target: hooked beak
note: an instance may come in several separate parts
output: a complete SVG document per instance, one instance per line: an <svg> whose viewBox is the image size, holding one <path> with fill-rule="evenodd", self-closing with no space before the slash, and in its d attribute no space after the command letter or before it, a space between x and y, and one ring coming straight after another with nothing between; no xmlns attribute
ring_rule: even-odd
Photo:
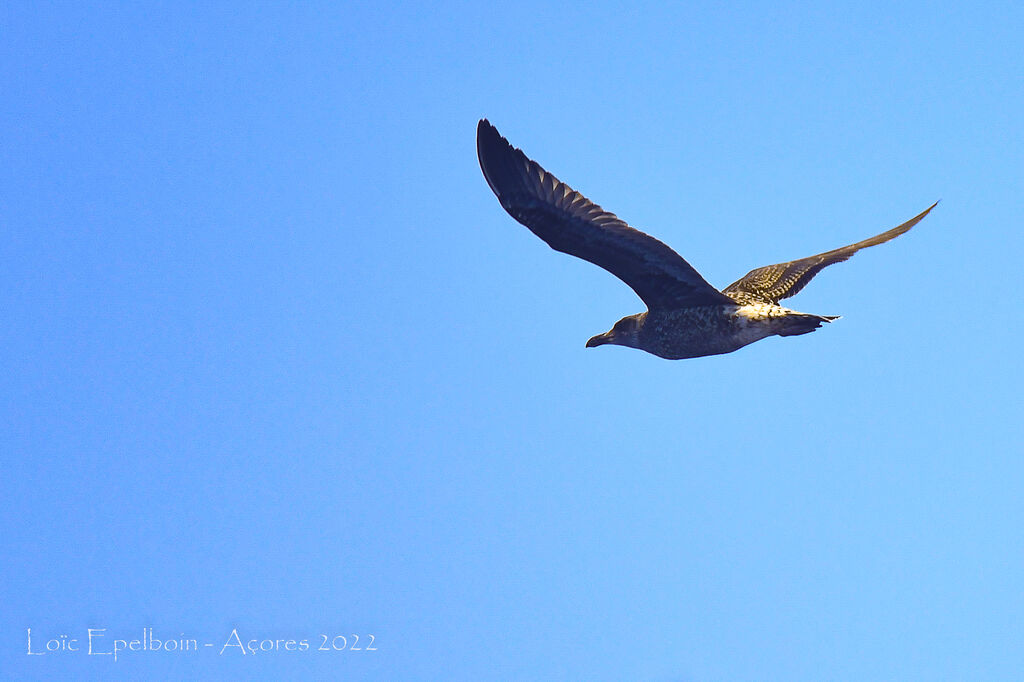
<svg viewBox="0 0 1024 682"><path fill-rule="evenodd" d="M599 334L589 339L586 344L587 348L595 347L611 343L611 332L606 332L608 333Z"/></svg>

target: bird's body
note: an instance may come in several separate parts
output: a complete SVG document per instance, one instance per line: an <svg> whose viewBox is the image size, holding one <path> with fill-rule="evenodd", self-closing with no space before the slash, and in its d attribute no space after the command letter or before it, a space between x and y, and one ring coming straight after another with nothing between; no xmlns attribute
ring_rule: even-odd
<svg viewBox="0 0 1024 682"><path fill-rule="evenodd" d="M599 265L627 283L647 305L649 311L620 319L610 331L590 338L587 347L612 344L637 348L669 360L727 353L769 336L804 335L837 318L797 312L779 304L780 300L798 293L823 267L848 259L860 249L880 244L908 231L935 206L896 228L854 244L799 260L757 268L721 291L712 287L682 257L660 241L633 228L567 186L507 142L488 121L481 120L477 136L478 155L485 178L507 212L555 249Z"/></svg>
<svg viewBox="0 0 1024 682"><path fill-rule="evenodd" d="M802 313L777 305L763 303L709 305L665 310L653 310L624 318L609 335L597 335L587 342L588 347L612 343L640 349L666 359L681 359L728 353L754 342L773 335L787 336L807 333L836 318Z"/></svg>

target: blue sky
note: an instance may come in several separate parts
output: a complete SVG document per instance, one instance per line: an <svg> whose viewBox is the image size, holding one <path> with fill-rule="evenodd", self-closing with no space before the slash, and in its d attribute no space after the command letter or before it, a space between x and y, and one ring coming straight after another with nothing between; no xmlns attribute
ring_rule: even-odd
<svg viewBox="0 0 1024 682"><path fill-rule="evenodd" d="M171 3L98 5L20 2L0 9L0 307L3 566L0 670L14 679L731 680L1019 679L1024 666L1024 570L1019 283L1024 159L1024 12L1017 3L694 3L653 5L528 3L286 4ZM621 347L584 348L585 340L643 305L623 283L593 265L553 252L501 210L478 170L473 133L481 116L566 183L675 248L711 282L722 287L754 267L831 249L895 226L941 198L940 206L909 234L822 272L791 305L844 319L805 337L767 339L729 355L673 362ZM199 652L28 653L28 628L36 651L64 635L109 651L114 639L196 639ZM377 651L319 651L323 637L355 635ZM240 643L281 641L276 650L241 654Z"/></svg>

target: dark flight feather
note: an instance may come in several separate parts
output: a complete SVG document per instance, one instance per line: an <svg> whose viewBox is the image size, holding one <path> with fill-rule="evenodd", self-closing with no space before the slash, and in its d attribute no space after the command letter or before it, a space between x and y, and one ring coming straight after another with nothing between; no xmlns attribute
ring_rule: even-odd
<svg viewBox="0 0 1024 682"><path fill-rule="evenodd" d="M651 310L734 304L733 300L713 287L675 251L660 241L631 227L569 187L509 143L485 118L478 123L477 148L480 165L487 182L505 210L554 249L591 262L610 272L630 286Z"/></svg>

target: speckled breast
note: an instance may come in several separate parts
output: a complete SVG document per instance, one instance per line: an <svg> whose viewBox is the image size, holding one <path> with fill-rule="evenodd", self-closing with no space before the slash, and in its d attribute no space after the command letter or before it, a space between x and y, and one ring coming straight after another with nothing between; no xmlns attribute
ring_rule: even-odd
<svg viewBox="0 0 1024 682"><path fill-rule="evenodd" d="M645 350L666 359L684 359L731 352L775 333L773 321L782 318L791 310L775 305L759 303L754 305L716 306L707 306L668 311L649 311L640 334Z"/></svg>

